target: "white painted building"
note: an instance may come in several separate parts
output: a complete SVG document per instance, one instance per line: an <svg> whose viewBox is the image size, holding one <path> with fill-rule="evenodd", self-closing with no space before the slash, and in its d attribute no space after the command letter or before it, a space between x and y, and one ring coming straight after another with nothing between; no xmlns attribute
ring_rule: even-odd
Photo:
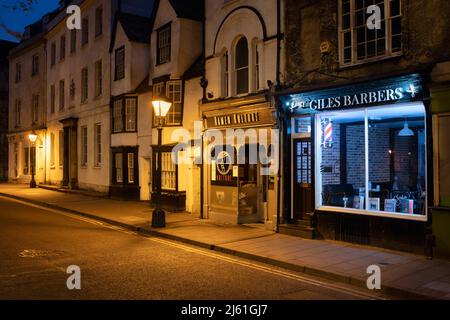
<svg viewBox="0 0 450 320"><path fill-rule="evenodd" d="M47 42L47 79L46 83L47 93L47 183L102 192L109 192L110 179L109 168L110 156L109 152L110 140L109 136L110 128L110 60L109 49L111 29L109 23L112 17L112 10L111 1L105 0L71 1L79 5L81 10L81 30L69 30L66 25L66 10L61 10L58 16L49 23L46 36Z"/></svg>
<svg viewBox="0 0 450 320"><path fill-rule="evenodd" d="M272 94L274 86L281 83L281 76L284 64L283 53L283 31L284 0L243 0L213 1L206 1L205 20L205 47L207 95L201 106L205 129L216 129L224 132L229 128L247 130L253 130L259 135L266 131L270 143L272 130L278 128ZM278 178L276 172L269 176L260 174L263 163L251 164L246 157L244 164L237 164L236 158L232 165L221 166L214 162L204 167L204 195L203 210L204 216L214 221L233 224L254 223L264 223L270 230L276 227L278 198ZM257 145L259 149L261 144L253 142L247 137L244 143L239 144L236 139L227 145L230 148L214 160L219 161L231 153L248 155L251 147ZM266 151L275 157L279 151L277 144Z"/></svg>
<svg viewBox="0 0 450 320"><path fill-rule="evenodd" d="M200 83L202 72L203 1L162 0L156 1L155 18L151 38L150 71L149 81L154 96L165 95L174 102L165 121L162 140L162 202L164 207L173 211L185 210L196 215L200 215L200 166L192 164L174 164L171 155L172 149L179 141L171 135L178 129L185 128L193 137L194 122L201 119L199 108L199 103L203 95ZM152 176L156 179L156 162L157 130L153 128L152 137Z"/></svg>
<svg viewBox="0 0 450 320"><path fill-rule="evenodd" d="M126 13L118 13L113 26L112 40L110 50L113 76L111 80L111 152L112 156L111 167L111 184L110 193L113 198L141 200L149 200L151 184L150 178L151 140L152 127L151 122L152 116L150 103L152 96L148 81L150 61L150 37L152 25L150 18L142 17Z"/></svg>
<svg viewBox="0 0 450 320"><path fill-rule="evenodd" d="M32 172L34 166L35 180L39 183L44 183L46 166L45 155L46 124L45 109L46 98L45 85L46 72L45 49L45 22L53 15L51 13L38 21L26 27L21 43L9 53L9 89L9 132L8 136L9 148L9 164L8 181L19 183L30 183ZM36 143L30 143L28 135L34 132L38 137Z"/></svg>
<svg viewBox="0 0 450 320"><path fill-rule="evenodd" d="M139 77L140 68L138 64L145 61L141 56L142 51L136 49L133 56L128 56L129 62L136 60L132 71L124 81L118 81L113 56L110 52L112 31L117 19L116 13L121 11L120 4L128 11L145 15L150 15L153 1L75 0L63 2L58 16L49 23L46 35L47 69L46 89L47 101L47 158L46 183L68 187L109 193L111 184L111 144L112 140L111 133L113 129L111 125L111 95L118 91L134 86ZM69 30L66 25L66 7L71 4L79 5L81 12L81 30ZM130 68L124 66L123 71L131 72Z"/></svg>

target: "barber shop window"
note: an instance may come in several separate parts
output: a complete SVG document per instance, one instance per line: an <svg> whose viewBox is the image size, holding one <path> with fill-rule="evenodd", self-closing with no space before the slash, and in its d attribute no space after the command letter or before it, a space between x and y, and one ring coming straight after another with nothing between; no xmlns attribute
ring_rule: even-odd
<svg viewBox="0 0 450 320"><path fill-rule="evenodd" d="M401 216L406 218L411 217L424 217L426 213L426 141L425 110L423 104L414 103L396 107L370 108L358 110L323 113L316 116L317 171L316 201L317 207L332 207L372 214Z"/></svg>

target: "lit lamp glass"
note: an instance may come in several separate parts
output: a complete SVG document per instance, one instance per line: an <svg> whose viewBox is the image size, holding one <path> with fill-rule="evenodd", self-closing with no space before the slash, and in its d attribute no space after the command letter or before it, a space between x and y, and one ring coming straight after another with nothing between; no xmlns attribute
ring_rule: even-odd
<svg viewBox="0 0 450 320"><path fill-rule="evenodd" d="M37 139L37 135L34 133L32 133L28 135L29 141L33 143L35 143Z"/></svg>
<svg viewBox="0 0 450 320"><path fill-rule="evenodd" d="M173 103L166 98L164 97L158 97L158 98L152 101L153 108L156 116L159 117L165 117L168 113Z"/></svg>

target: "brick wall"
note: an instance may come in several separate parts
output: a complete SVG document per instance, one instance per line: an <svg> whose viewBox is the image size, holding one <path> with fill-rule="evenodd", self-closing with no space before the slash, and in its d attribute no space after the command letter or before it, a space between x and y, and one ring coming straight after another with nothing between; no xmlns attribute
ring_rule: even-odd
<svg viewBox="0 0 450 320"><path fill-rule="evenodd" d="M388 128L381 128L373 127L369 129L369 163L370 181L374 183L390 182L390 159L389 150L390 132ZM347 183L351 184L356 188L361 188L365 186L365 160L364 125L349 125L346 130L347 152ZM333 144L332 148L326 148L322 149L322 167L332 167L332 172L324 172L322 175L322 185L333 184L341 184L340 176L341 172L340 163L340 152L341 126L336 123L333 127ZM406 171L402 165L399 165L397 170Z"/></svg>

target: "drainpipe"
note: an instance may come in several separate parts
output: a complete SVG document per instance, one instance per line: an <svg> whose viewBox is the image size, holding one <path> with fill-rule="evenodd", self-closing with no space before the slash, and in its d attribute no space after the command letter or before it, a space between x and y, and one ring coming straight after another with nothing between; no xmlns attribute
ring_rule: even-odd
<svg viewBox="0 0 450 320"><path fill-rule="evenodd" d="M279 146L278 150L279 154L279 162L277 188L277 213L276 232L279 233L279 226L281 222L281 182L282 176L281 171L284 164L282 155L283 131L283 122L282 111L277 96L275 99L275 104L278 116L277 116L279 124ZM280 77L281 55L281 0L277 0L277 46L276 69L276 81L275 90L279 89L280 85Z"/></svg>
<svg viewBox="0 0 450 320"><path fill-rule="evenodd" d="M203 1L203 10L202 33L202 54L203 66L201 84L203 97L202 98L201 103L206 100L206 90L207 86L206 75L206 60L205 53L206 55L205 42L206 32L205 28L206 12L206 3L207 2ZM204 135L202 129L201 146L201 156L202 158L201 162L200 185L201 188L200 193L200 218L204 220L204 160L204 143L203 139Z"/></svg>
<svg viewBox="0 0 450 320"><path fill-rule="evenodd" d="M281 0L277 0L277 46L276 75L276 86L278 87L280 86L281 56Z"/></svg>

